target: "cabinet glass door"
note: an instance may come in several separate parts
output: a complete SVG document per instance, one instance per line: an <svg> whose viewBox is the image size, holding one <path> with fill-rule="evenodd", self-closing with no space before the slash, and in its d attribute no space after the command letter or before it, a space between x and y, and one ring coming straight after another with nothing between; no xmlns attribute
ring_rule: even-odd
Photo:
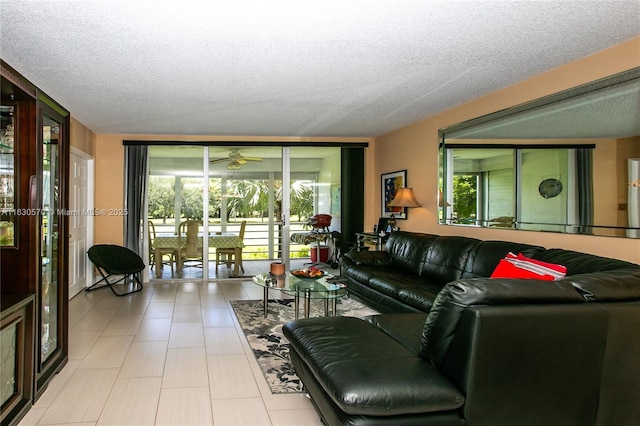
<svg viewBox="0 0 640 426"><path fill-rule="evenodd" d="M42 171L41 192L42 196L40 217L41 243L41 319L40 323L41 329L41 354L40 361L43 365L54 352L58 346L58 320L59 314L58 285L59 215L58 217L60 170L58 156L61 124L44 114L42 129Z"/></svg>
<svg viewBox="0 0 640 426"><path fill-rule="evenodd" d="M15 246L14 233L14 206L15 170L14 148L15 144L14 137L14 107L9 105L2 105L0 108L0 246Z"/></svg>

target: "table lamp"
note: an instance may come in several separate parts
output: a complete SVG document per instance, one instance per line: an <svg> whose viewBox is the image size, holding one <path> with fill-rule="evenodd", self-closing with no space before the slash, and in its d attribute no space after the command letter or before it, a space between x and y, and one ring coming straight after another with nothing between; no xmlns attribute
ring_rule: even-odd
<svg viewBox="0 0 640 426"><path fill-rule="evenodd" d="M388 205L391 207L400 207L405 208L420 207L420 205L417 201L413 192L413 188L399 188L396 193L394 198ZM394 230L396 226L396 221L393 214L392 214L388 223L392 230Z"/></svg>

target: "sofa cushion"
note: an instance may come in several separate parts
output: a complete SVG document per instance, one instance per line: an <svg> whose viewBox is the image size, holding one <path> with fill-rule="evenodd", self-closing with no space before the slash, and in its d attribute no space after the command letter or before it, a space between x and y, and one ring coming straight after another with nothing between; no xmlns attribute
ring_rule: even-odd
<svg viewBox="0 0 640 426"><path fill-rule="evenodd" d="M347 289L349 293L380 313L408 313L425 312L424 310L410 306L399 299L395 297L387 295L371 288L368 284L364 284L351 278L348 278L347 283Z"/></svg>
<svg viewBox="0 0 640 426"><path fill-rule="evenodd" d="M429 281L443 284L459 279L466 266L469 254L479 240L471 238L454 236L441 236L435 238L433 242L430 244L426 253L420 275Z"/></svg>
<svg viewBox="0 0 640 426"><path fill-rule="evenodd" d="M387 269L374 276L371 277L368 282L369 287L380 292L397 298L400 291L406 289L413 289L420 285L419 277L408 273L397 272Z"/></svg>
<svg viewBox="0 0 640 426"><path fill-rule="evenodd" d="M326 318L309 318L287 323L283 327L283 332L293 349L309 368L313 375L338 407L347 414L358 415L387 416L453 410L459 408L464 403L464 397L458 389L431 364L372 324L354 317L330 317Z"/></svg>
<svg viewBox="0 0 640 426"><path fill-rule="evenodd" d="M554 281L554 276L547 274L540 274L529 269L524 268L506 259L501 260L496 268L491 275L491 278L506 278L529 279L536 279L548 281Z"/></svg>
<svg viewBox="0 0 640 426"><path fill-rule="evenodd" d="M573 287L570 282L562 281L550 281L514 279L471 279L454 281L446 285L438 295L426 320L422 337L422 356L430 360L436 367L440 367L445 360L459 321L466 307L473 305L507 305L530 304L584 303L584 299Z"/></svg>
<svg viewBox="0 0 640 426"><path fill-rule="evenodd" d="M545 250L543 247L519 243L504 241L479 241L473 248L470 253L466 264L460 278L471 278L490 277L500 261L510 252L523 254L530 257Z"/></svg>
<svg viewBox="0 0 640 426"><path fill-rule="evenodd" d="M595 272L608 271L618 269L640 269L640 265L635 264L615 259L602 257L584 253L561 249L551 249L535 254L531 257L546 262L560 264L567 267L567 275L584 274Z"/></svg>
<svg viewBox="0 0 640 426"><path fill-rule="evenodd" d="M386 244L386 251L389 255L391 259L391 267L399 271L419 275L424 260L425 254L431 243L438 237L428 234L404 232L400 231L391 234Z"/></svg>
<svg viewBox="0 0 640 426"><path fill-rule="evenodd" d="M346 258L344 262L349 262L355 265L380 266L387 266L391 264L391 258L387 252L383 251L367 251L352 251L345 253L344 258Z"/></svg>
<svg viewBox="0 0 640 426"><path fill-rule="evenodd" d="M367 284L374 277L378 276L386 271L390 271L388 267L380 266L370 266L350 265L343 268L343 273L348 277L350 277L359 282Z"/></svg>
<svg viewBox="0 0 640 426"><path fill-rule="evenodd" d="M444 287L440 284L431 284L425 283L423 284L399 290L397 297L403 302L424 312L429 312L438 294Z"/></svg>
<svg viewBox="0 0 640 426"><path fill-rule="evenodd" d="M491 278L532 278L550 281L562 278L566 275L566 268L562 265L554 264L530 258L523 255L521 253L517 255L510 252L498 265L491 275Z"/></svg>

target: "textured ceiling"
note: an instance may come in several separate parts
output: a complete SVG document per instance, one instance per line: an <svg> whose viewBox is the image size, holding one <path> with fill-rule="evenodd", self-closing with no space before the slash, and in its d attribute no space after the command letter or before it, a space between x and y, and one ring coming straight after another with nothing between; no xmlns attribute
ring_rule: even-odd
<svg viewBox="0 0 640 426"><path fill-rule="evenodd" d="M640 35L640 0L502 1L353 0L191 1L26 1L0 0L0 57L69 110L74 117L97 133L131 133L212 135L321 136L377 136Z"/></svg>

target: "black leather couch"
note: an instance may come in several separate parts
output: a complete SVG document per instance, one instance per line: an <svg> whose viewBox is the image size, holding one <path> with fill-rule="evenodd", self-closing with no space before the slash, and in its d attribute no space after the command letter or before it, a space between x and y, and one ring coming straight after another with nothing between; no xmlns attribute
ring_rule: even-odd
<svg viewBox="0 0 640 426"><path fill-rule="evenodd" d="M346 317L310 318L287 323L282 329L290 344L290 358L321 416L327 425L546 425L640 425L640 290L640 265L576 252L510 243L397 232L388 240L386 254L359 252L344 257L343 269L349 278L348 289L377 307L392 313L360 319ZM517 251L538 259L567 266L567 277L556 281L487 278L507 251Z"/></svg>

